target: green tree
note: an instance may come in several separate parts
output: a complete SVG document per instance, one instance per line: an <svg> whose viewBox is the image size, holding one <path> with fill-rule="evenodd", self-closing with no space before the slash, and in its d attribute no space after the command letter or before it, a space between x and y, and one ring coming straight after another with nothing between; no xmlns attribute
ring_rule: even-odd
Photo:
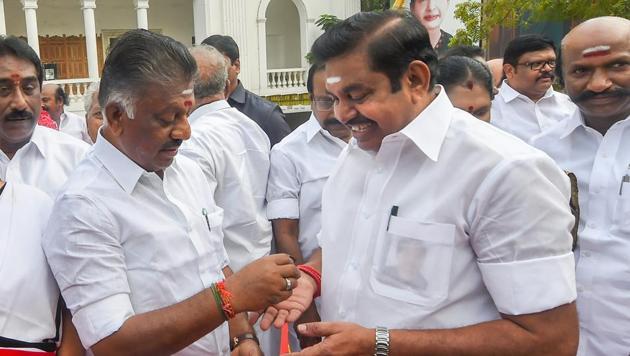
<svg viewBox="0 0 630 356"><path fill-rule="evenodd" d="M590 18L608 15L618 16L626 18L630 17L630 0L481 0L468 0L457 5L455 9L455 17L463 22L464 28L457 31L450 43L451 45L460 44L474 44L488 37L490 31L497 26L512 27L544 21L580 21Z"/></svg>

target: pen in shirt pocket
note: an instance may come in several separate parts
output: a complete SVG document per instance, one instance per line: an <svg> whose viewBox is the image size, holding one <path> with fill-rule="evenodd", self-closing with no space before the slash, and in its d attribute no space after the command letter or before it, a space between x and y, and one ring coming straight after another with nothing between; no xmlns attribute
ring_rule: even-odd
<svg viewBox="0 0 630 356"><path fill-rule="evenodd" d="M209 222L208 213L206 208L202 208L202 214L204 217L209 231L211 232L212 230Z"/></svg>
<svg viewBox="0 0 630 356"><path fill-rule="evenodd" d="M623 196L623 192L624 184L627 183L630 185L630 164L629 164L625 175L622 177L620 185L619 194L621 196ZM630 187L627 187L627 189L630 189Z"/></svg>
<svg viewBox="0 0 630 356"><path fill-rule="evenodd" d="M399 207L395 205L393 205L390 211L386 228L386 231L389 231L390 221L391 223L391 217L393 216L397 216Z"/></svg>

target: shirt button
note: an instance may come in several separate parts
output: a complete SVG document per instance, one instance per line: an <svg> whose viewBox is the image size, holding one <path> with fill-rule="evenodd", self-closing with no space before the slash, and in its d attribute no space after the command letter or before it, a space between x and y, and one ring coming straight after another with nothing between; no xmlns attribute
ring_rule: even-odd
<svg viewBox="0 0 630 356"><path fill-rule="evenodd" d="M371 213L366 211L363 211L365 212L361 212L363 213L361 214L364 219L368 219L371 215Z"/></svg>
<svg viewBox="0 0 630 356"><path fill-rule="evenodd" d="M584 288L581 286L577 286L577 292L580 293L584 292Z"/></svg>
<svg viewBox="0 0 630 356"><path fill-rule="evenodd" d="M596 188L595 190L594 188L594 193L597 194L598 194L602 191L601 190L600 188Z"/></svg>
<svg viewBox="0 0 630 356"><path fill-rule="evenodd" d="M358 264L354 261L352 261L349 265L350 270L354 270L353 271L357 270Z"/></svg>
<svg viewBox="0 0 630 356"><path fill-rule="evenodd" d="M583 251L582 254L582 256L586 257L590 257L591 255L590 251Z"/></svg>
<svg viewBox="0 0 630 356"><path fill-rule="evenodd" d="M593 229L597 228L597 224L593 223L589 223L587 226L592 229Z"/></svg>

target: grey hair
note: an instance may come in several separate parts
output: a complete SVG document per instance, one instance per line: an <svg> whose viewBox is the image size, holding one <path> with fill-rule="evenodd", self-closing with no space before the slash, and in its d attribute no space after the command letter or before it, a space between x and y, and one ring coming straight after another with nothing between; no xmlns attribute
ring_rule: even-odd
<svg viewBox="0 0 630 356"><path fill-rule="evenodd" d="M134 107L138 99L151 87L170 88L193 82L197 69L195 61L184 45L169 37L138 29L129 31L121 36L110 50L105 62L99 89L99 102L104 112L107 104L118 103L126 113L129 118L134 118Z"/></svg>
<svg viewBox="0 0 630 356"><path fill-rule="evenodd" d="M195 98L198 99L216 95L225 91L228 75L227 67L228 67L227 58L213 46L202 44L189 49L193 56L201 57L204 62L198 64L198 74L194 81L194 88ZM209 71L204 64L207 64L213 67L213 71Z"/></svg>
<svg viewBox="0 0 630 356"><path fill-rule="evenodd" d="M100 83L100 81L97 81L90 83L84 94L84 109L87 114L90 110L92 106L94 93L98 91Z"/></svg>

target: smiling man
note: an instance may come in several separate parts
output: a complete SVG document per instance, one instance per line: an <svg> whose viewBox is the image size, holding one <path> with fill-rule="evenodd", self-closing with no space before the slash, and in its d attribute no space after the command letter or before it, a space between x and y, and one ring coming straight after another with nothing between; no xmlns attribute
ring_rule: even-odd
<svg viewBox="0 0 630 356"><path fill-rule="evenodd" d="M503 61L503 70L507 79L503 82L492 104L491 123L495 126L518 137L527 142L530 138L544 131L556 123L570 116L576 107L566 95L555 91L552 86L555 79L554 69L556 65L556 50L553 41L540 35L525 35L516 38L509 43L505 51Z"/></svg>
<svg viewBox="0 0 630 356"><path fill-rule="evenodd" d="M630 254L630 20L616 17L600 17L582 23L567 34L562 43L562 73L568 94L578 107L573 116L532 140L532 144L548 153L564 169L574 172L578 180L581 219L578 234L577 274L578 308L580 320L580 340L579 355L626 355L630 350L630 264L627 259Z"/></svg>
<svg viewBox="0 0 630 356"><path fill-rule="evenodd" d="M260 351L245 317L241 312L264 309L267 305L288 297L299 273L288 255L267 256L232 274L223 244L222 211L212 200L212 193L200 168L190 159L177 155L180 144L191 136L188 115L194 105L193 80L197 73L195 60L183 45L170 38L142 30L134 30L122 35L111 49L105 62L99 90L99 99L105 120L91 154L79 165L56 202L43 245L52 271L59 284L83 345L97 355L153 355L162 354L197 355L230 355L230 339L237 338L232 355L259 355Z"/></svg>
<svg viewBox="0 0 630 356"><path fill-rule="evenodd" d="M326 64L327 90L333 98L335 117L352 129L353 139L342 153L324 189L322 201L322 229L318 236L321 249L299 268L303 271L293 297L266 312L264 327L274 318L277 327L287 318L292 322L320 291L322 322L299 325L298 329L307 336L326 336L323 342L302 351L303 355L444 355L461 354L484 355L575 355L578 331L574 301L576 296L570 229L574 220L566 203L570 193L568 179L549 157L527 144L453 107L442 87L434 84L438 61L425 29L412 17L399 12L358 13L328 30L313 45L314 58ZM321 270L321 290L318 285Z"/></svg>

